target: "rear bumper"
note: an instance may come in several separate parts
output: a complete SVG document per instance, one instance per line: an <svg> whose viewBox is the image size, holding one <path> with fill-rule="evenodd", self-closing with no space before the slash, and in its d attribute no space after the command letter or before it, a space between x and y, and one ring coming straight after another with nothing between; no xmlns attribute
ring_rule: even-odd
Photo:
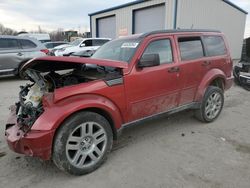
<svg viewBox="0 0 250 188"><path fill-rule="evenodd" d="M34 131L30 130L29 132L25 134L20 128L16 120L15 109L16 108L12 107L11 113L6 126L5 135L8 145L10 149L17 153L24 154L24 155L38 157L44 160L48 160L51 158L52 142L55 130L45 131Z"/></svg>
<svg viewBox="0 0 250 188"><path fill-rule="evenodd" d="M233 75L232 77L226 78L225 86L225 90L227 90L231 88L233 84L234 79Z"/></svg>

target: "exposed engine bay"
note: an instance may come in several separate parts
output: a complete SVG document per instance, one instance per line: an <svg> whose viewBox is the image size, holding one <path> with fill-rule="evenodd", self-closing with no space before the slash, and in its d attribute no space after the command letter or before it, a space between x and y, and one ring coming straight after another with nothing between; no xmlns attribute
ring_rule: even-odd
<svg viewBox="0 0 250 188"><path fill-rule="evenodd" d="M53 70L44 73L33 69L29 69L25 70L24 74L27 79L28 77L31 82L25 86L20 86L21 90L19 94L19 101L16 105L17 120L20 125L24 125L29 128L33 125L36 120L43 112L42 99L45 93L53 92L56 89L60 88L79 84L102 79L106 81L121 77L121 73L120 69L110 67L98 66L80 66L79 68L75 68L71 69L57 71Z"/></svg>

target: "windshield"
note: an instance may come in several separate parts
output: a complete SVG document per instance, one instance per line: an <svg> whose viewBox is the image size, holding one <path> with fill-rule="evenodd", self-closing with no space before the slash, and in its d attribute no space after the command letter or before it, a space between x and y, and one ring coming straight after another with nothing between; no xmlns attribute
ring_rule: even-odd
<svg viewBox="0 0 250 188"><path fill-rule="evenodd" d="M69 45L76 46L77 46L81 43L83 39L77 39L69 43Z"/></svg>
<svg viewBox="0 0 250 188"><path fill-rule="evenodd" d="M124 61L130 63L130 61L132 58L136 50L139 45L140 41L140 39L136 38L138 39L119 39L111 41L107 43L102 46L96 51L92 57L92 58L105 59L121 61Z"/></svg>

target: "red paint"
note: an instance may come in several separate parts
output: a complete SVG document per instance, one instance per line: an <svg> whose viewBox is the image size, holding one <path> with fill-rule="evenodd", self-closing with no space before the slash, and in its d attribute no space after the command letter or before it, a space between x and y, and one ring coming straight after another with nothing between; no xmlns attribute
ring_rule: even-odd
<svg viewBox="0 0 250 188"><path fill-rule="evenodd" d="M25 68L30 67L39 63L48 62L58 63L58 64L66 62L81 64L94 64L102 66L108 66L112 67L123 68L124 69L128 67L128 65L126 62L118 61L107 60L101 59L103 60L91 58L77 57L72 57L54 56L45 56L39 58L33 59L24 64L24 65L21 70L21 71L27 69Z"/></svg>
<svg viewBox="0 0 250 188"><path fill-rule="evenodd" d="M14 125L6 130L7 141L11 149L19 153L23 153L27 155L37 156L45 160L50 158L54 134L66 118L78 111L90 108L96 108L106 112L111 118L117 131L123 124L175 108L182 105L201 101L207 87L217 78L221 78L224 83L224 90L229 89L232 85L231 70L232 72L232 63L227 45L227 55L210 58L206 57L192 61L181 61L178 46L178 36L185 36L219 35L223 37L223 35L218 33L172 33L165 34L161 33L148 36L143 40L130 63L96 59L68 57L44 57L31 61L24 66L23 69L33 64L51 61L55 63L66 62L96 64L103 66L109 66L123 68L123 84L109 87L103 80L99 80L72 86L56 89L54 93L46 94L43 98L44 113L38 118L32 127L31 131L24 135L18 128L13 108L8 123ZM148 44L153 40L167 38L171 40L173 51L173 63L169 64L164 64L154 67L139 69L136 65ZM168 70L173 67L177 67L181 70L179 72L169 73ZM207 66L201 65L206 61L212 62ZM18 131L21 134L17 135Z"/></svg>

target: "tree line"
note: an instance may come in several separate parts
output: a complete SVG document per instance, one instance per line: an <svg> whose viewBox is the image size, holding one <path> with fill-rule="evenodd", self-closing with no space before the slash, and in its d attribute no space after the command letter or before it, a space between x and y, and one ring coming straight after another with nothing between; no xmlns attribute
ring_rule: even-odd
<svg viewBox="0 0 250 188"><path fill-rule="evenodd" d="M17 35L18 32L12 29L4 27L4 25L0 23L0 35Z"/></svg>
<svg viewBox="0 0 250 188"><path fill-rule="evenodd" d="M40 26L39 26L37 31L32 31L29 33L47 33L49 34L52 41L60 41L69 40L69 37L65 35L65 33L62 28L58 28L57 30L49 32L47 32L44 30L42 30ZM21 32L18 32L15 30L5 27L4 25L0 23L0 35L17 35ZM78 33L77 37L84 37L84 35ZM24 32L26 31L21 31Z"/></svg>

